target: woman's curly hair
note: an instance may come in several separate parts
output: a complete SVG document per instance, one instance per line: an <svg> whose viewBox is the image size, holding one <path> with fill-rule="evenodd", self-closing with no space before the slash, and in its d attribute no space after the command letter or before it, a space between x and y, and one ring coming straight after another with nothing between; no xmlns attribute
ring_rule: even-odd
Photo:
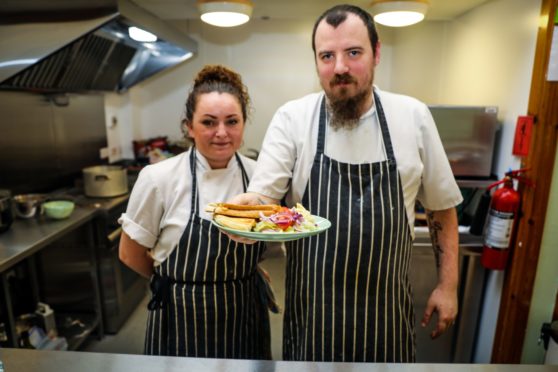
<svg viewBox="0 0 558 372"><path fill-rule="evenodd" d="M197 75L194 81L194 84L187 98L185 105L185 111L183 119L183 123L189 125L192 121L194 112L196 108L197 102L200 95L215 92L224 93L228 93L237 98L242 110L243 119L246 123L250 104L250 98L246 87L242 82L241 76L237 73L221 65L206 65Z"/></svg>

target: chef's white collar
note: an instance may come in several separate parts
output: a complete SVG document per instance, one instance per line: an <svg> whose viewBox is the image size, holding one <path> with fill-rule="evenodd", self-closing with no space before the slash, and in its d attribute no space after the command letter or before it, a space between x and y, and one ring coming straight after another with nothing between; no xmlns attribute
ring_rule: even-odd
<svg viewBox="0 0 558 372"><path fill-rule="evenodd" d="M222 169L212 169L207 160L197 149L195 149L196 153L196 156L197 162L201 169L206 172L217 172L225 170L230 169L235 166L236 162L236 158L234 154L233 155L229 161L226 168Z"/></svg>

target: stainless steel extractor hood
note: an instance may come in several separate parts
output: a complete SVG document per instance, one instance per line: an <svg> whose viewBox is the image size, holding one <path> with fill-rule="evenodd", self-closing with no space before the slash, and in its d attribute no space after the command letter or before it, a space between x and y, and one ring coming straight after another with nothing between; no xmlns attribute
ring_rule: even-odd
<svg viewBox="0 0 558 372"><path fill-rule="evenodd" d="M0 5L0 89L46 92L122 91L164 69L175 65L191 57L197 50L197 43L189 37L128 0L1 0ZM156 41L146 42L133 40L128 29L133 26L155 35Z"/></svg>

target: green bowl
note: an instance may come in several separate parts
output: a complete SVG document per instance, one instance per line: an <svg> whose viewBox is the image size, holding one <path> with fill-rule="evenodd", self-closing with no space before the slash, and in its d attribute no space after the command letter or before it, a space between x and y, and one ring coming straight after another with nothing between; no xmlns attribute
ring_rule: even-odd
<svg viewBox="0 0 558 372"><path fill-rule="evenodd" d="M55 219L64 219L70 216L74 209L74 203L71 201L67 201L61 200L63 201L51 201L47 202L42 205L44 211L47 217Z"/></svg>

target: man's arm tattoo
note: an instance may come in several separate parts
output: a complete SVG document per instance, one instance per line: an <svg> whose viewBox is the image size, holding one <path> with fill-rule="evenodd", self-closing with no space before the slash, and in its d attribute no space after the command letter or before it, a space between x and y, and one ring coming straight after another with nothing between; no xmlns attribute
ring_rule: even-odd
<svg viewBox="0 0 558 372"><path fill-rule="evenodd" d="M434 219L434 212L430 211L426 213L432 245L435 257L436 265L437 269L441 268L440 267L440 256L443 252L439 241L438 232L443 230L443 226L441 222Z"/></svg>

